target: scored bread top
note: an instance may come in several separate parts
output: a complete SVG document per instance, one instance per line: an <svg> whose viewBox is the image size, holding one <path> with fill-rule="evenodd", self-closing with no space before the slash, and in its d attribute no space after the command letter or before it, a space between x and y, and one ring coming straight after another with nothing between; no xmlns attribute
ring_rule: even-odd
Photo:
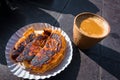
<svg viewBox="0 0 120 80"><path fill-rule="evenodd" d="M11 59L15 60L17 62L23 62L26 66L26 62L27 64L26 68L30 68L33 72L37 72L44 73L44 72L53 68L59 64L62 60L64 58L64 54L66 49L66 42L65 38L61 35L61 31L49 29L43 29L43 30L42 34L37 34L33 28L29 28L23 35L16 43L13 50L12 49L11 57L12 55ZM22 44L23 48L21 51L17 50L21 47ZM51 64L51 66L50 68L48 64ZM30 39L32 40L29 40Z"/></svg>
<svg viewBox="0 0 120 80"><path fill-rule="evenodd" d="M41 49L39 53L37 53L35 57L32 59L31 64L32 65L36 67L41 67L41 65L48 61L55 53L59 52L62 44L60 43L62 43L61 40L61 35L59 35L57 31L53 31L47 41L43 48Z"/></svg>
<svg viewBox="0 0 120 80"><path fill-rule="evenodd" d="M21 43L25 41L31 34L34 34L34 29L32 27L28 29L23 35L16 43L15 45L15 49L17 49L20 44Z"/></svg>

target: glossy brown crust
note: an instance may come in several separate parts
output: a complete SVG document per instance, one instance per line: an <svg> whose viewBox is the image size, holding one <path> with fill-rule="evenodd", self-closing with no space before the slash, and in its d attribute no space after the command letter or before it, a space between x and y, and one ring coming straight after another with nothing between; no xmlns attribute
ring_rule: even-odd
<svg viewBox="0 0 120 80"><path fill-rule="evenodd" d="M40 50L43 46L44 47L45 44L48 37L49 36L43 35L38 35L34 40L26 45L22 53L18 56L16 60L19 62L24 61L24 60L31 61L34 57Z"/></svg>
<svg viewBox="0 0 120 80"><path fill-rule="evenodd" d="M31 35L34 35L34 36L32 36L33 39L36 36L34 35L34 29L31 27L31 28L29 28L28 30L24 32L23 36L15 44L14 48L11 50L11 52L10 52L10 58L11 58L11 60L13 60L14 62L17 62L16 59L22 53L25 47L30 42L30 40L27 40L27 38L31 38ZM32 41L32 40L31 41Z"/></svg>
<svg viewBox="0 0 120 80"><path fill-rule="evenodd" d="M59 52L62 44L61 41L61 36L55 33L51 33L51 34L47 40L46 44L44 46L36 55L32 60L31 63L32 66L37 67L41 67L41 65L47 62L55 53Z"/></svg>
<svg viewBox="0 0 120 80"><path fill-rule="evenodd" d="M44 42L43 40L44 44L40 44L42 45L41 48L39 51L40 51L42 49L46 49L48 48L43 48L47 46L47 42L51 41L49 40L51 35L52 34L56 34L60 37L61 43L60 47L58 48L59 47L55 48L52 49L51 47L51 51L55 51L56 51L56 52L55 52L53 56L49 56L51 57L44 63L40 66L35 66L31 65L31 62L32 60L22 60L22 62L20 61L22 64L23 65L27 68L26 69L30 71L30 73L41 74L46 72L47 71L51 70L60 64L61 62L64 58L66 51L66 45L67 47L66 41L64 37L64 36L61 35L61 31L49 29L44 29L44 33L45 32L43 35L48 37L46 41ZM34 32L34 29L32 28L28 29L23 35L23 37L21 37L15 45L14 48L17 49L20 44L26 40L26 39L30 34ZM33 41L34 42L33 45L37 45L41 43L42 42L36 41L37 42ZM17 57L23 52L25 51L21 51ZM31 43L29 43L24 46L27 47L25 46ZM15 58L14 60L15 61L17 58ZM53 45L49 44L52 46L55 46ZM57 50L57 52L56 49L58 49L60 50ZM36 57L37 54L35 54ZM35 57L31 58L33 59ZM13 58L11 58L12 59L13 61ZM9 56L11 57L11 55ZM24 55L23 57L25 57ZM28 55L27 57L29 57ZM38 51L36 52L37 53Z"/></svg>
<svg viewBox="0 0 120 80"><path fill-rule="evenodd" d="M34 29L32 27L30 28L26 31L24 33L22 37L17 41L15 45L15 49L17 49L20 43L25 41L28 37L30 34L34 33Z"/></svg>
<svg viewBox="0 0 120 80"><path fill-rule="evenodd" d="M51 34L51 30L49 29L44 29L44 32L40 34L35 33L35 30L31 27L26 31L24 32L22 37L16 42L14 47L11 51L10 56L11 60L13 60L15 62L21 62L25 60L29 61L34 57L37 52L39 52L42 47L44 47L45 44L47 39L50 35Z"/></svg>
<svg viewBox="0 0 120 80"><path fill-rule="evenodd" d="M34 73L43 73L47 71L51 70L60 64L61 62L64 58L66 51L66 46L67 46L65 38L63 37L59 31L55 30L53 30L52 33L58 34L61 38L61 43L62 41L61 47L59 51L60 52L55 53L49 60L40 67L36 67L32 66L33 67L29 66L31 67L31 72Z"/></svg>

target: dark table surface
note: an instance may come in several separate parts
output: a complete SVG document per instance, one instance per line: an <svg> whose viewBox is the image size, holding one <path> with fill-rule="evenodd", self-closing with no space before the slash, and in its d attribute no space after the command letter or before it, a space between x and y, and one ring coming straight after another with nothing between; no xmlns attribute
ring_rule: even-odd
<svg viewBox="0 0 120 80"><path fill-rule="evenodd" d="M73 43L73 58L69 66L62 72L56 76L44 80L120 80L120 0L10 0L8 4L8 5L10 9L3 7L0 6L0 80L24 80L21 78L19 78L15 76L11 73L7 67L5 56L5 48L8 40L11 36L14 33L19 29L24 26L28 24L39 22L43 22L48 23L54 26L60 27L62 29L67 33L71 40L72 42L72 35L73 23L74 17L78 14L82 12L92 12L100 15L104 17L109 23L111 27L111 31L109 36L91 48L86 50L79 50Z"/></svg>

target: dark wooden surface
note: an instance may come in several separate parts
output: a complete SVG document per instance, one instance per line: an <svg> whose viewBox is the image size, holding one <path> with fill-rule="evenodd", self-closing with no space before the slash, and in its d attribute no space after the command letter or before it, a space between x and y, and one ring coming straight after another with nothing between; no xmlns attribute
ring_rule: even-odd
<svg viewBox="0 0 120 80"><path fill-rule="evenodd" d="M7 67L5 57L5 47L9 38L10 38L12 34L16 32L18 29L27 24L33 23L36 22L45 22L58 27L62 28L69 36L72 42L72 35L73 23L74 17L78 14L82 12L92 12L100 15L104 17L109 23L111 27L111 31L109 36L91 48L86 50L79 50L73 43L73 58L71 64L62 72L56 76L44 80L120 80L120 4L119 6L120 2L119 0L12 0L8 1L10 2L6 8L4 5L4 7L0 5L0 80L24 80L21 78L19 78L15 76L11 73ZM9 7L10 9L7 8Z"/></svg>

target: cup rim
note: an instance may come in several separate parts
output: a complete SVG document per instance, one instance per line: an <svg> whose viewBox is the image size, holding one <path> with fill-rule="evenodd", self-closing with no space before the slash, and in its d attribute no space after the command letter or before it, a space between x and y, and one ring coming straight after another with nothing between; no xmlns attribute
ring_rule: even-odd
<svg viewBox="0 0 120 80"><path fill-rule="evenodd" d="M86 14L90 15L89 14L97 17L101 19L106 22L108 26L108 30L106 34L102 36L97 37L95 36L89 36L85 34L76 26L76 28L81 34L82 32L82 36L83 35L90 38L97 38L97 39L106 37L110 32L111 31L110 26L107 20L101 16L97 14L90 12L81 12L83 13L79 13L79 14L75 16L74 20L74 24L77 25L76 22L77 18L82 15Z"/></svg>

